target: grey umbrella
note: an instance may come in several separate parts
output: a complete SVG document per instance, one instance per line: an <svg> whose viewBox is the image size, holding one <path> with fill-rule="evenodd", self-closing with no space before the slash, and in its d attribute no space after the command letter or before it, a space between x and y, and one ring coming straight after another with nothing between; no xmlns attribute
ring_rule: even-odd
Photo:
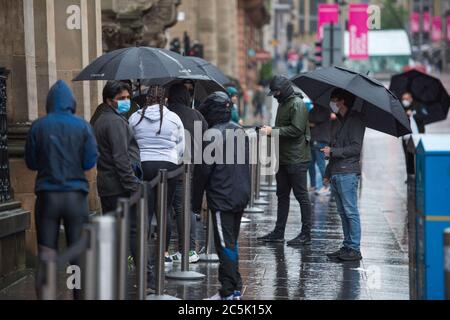
<svg viewBox="0 0 450 320"><path fill-rule="evenodd" d="M407 117L403 107L397 97L382 84L376 80L365 75L340 67L329 67L320 69L294 77L292 80L313 102L324 105L329 105L331 93L336 88L340 88L354 94L357 98L353 109L360 112L367 127L391 135L398 137L411 133L410 123Z"/></svg>

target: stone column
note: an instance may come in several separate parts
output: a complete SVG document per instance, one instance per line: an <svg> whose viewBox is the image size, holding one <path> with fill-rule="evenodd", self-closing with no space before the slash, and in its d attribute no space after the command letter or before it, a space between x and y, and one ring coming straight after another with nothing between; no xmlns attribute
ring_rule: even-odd
<svg viewBox="0 0 450 320"><path fill-rule="evenodd" d="M217 4L217 17L221 17L216 21L217 29L217 49L218 65L222 70L222 71L231 76L236 77L235 63L237 51L237 25L236 20L237 0L230 0L228 1L219 1Z"/></svg>
<svg viewBox="0 0 450 320"><path fill-rule="evenodd" d="M217 0L198 0L198 20L199 40L204 46L205 59L213 63L213 64L217 64L218 60L217 32L218 17L217 16Z"/></svg>

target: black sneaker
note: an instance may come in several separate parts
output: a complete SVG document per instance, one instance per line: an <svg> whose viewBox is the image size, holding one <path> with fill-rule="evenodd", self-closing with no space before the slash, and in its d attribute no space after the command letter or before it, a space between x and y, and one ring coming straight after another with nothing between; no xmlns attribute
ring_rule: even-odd
<svg viewBox="0 0 450 320"><path fill-rule="evenodd" d="M352 249L348 249L338 256L338 259L344 261L358 261L362 260L362 256L360 252Z"/></svg>
<svg viewBox="0 0 450 320"><path fill-rule="evenodd" d="M272 232L262 237L257 238L258 241L271 242L280 242L280 243L285 241L284 237L276 234L277 233Z"/></svg>
<svg viewBox="0 0 450 320"><path fill-rule="evenodd" d="M331 259L336 259L342 254L349 249L346 248L344 247L340 248L339 250L332 253L327 254L327 257Z"/></svg>
<svg viewBox="0 0 450 320"><path fill-rule="evenodd" d="M299 236L292 240L287 242L287 245L291 246L298 245L310 245L311 243L311 236L308 234L303 234L303 233L299 235Z"/></svg>

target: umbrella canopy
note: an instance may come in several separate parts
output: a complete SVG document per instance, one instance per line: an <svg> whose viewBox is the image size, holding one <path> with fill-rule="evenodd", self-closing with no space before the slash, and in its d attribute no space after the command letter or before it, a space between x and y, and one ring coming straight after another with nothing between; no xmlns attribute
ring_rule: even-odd
<svg viewBox="0 0 450 320"><path fill-rule="evenodd" d="M400 100L405 92L411 93L415 101L423 105L426 110L428 115L424 119L424 123L428 124L444 120L447 118L450 106L450 96L439 79L424 73L418 70L413 69L405 73L394 75L391 80L390 90L395 93Z"/></svg>
<svg viewBox="0 0 450 320"><path fill-rule="evenodd" d="M178 77L197 75L203 75L205 72L196 65L193 61L174 52L163 49L147 47L131 47L110 52L98 58L85 68L73 81L106 80L129 80L158 79L162 82Z"/></svg>
<svg viewBox="0 0 450 320"><path fill-rule="evenodd" d="M218 67L207 61L203 59L196 57L187 57L192 61L200 68L204 71L206 75L213 79L222 85L226 85L231 83L231 81Z"/></svg>
<svg viewBox="0 0 450 320"><path fill-rule="evenodd" d="M395 95L383 86L380 82L365 75L340 67L321 68L320 69L294 77L292 81L296 85L314 102L322 105L329 105L331 94L335 88L341 88L357 96L353 109L360 112L367 127L391 135L398 137L411 133L410 123L400 102Z"/></svg>

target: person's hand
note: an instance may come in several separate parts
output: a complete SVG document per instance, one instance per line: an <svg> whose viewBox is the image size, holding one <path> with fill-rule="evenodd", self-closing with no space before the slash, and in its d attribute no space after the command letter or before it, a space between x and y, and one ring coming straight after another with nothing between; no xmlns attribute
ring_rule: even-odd
<svg viewBox="0 0 450 320"><path fill-rule="evenodd" d="M313 128L316 126L314 123L310 123L310 127Z"/></svg>
<svg viewBox="0 0 450 320"><path fill-rule="evenodd" d="M330 158L331 156L331 149L330 147L326 147L322 149L319 151L323 152L326 158Z"/></svg>
<svg viewBox="0 0 450 320"><path fill-rule="evenodd" d="M337 115L335 113L331 113L330 117L331 121L333 121L337 120Z"/></svg>
<svg viewBox="0 0 450 320"><path fill-rule="evenodd" d="M272 134L273 128L269 126L264 126L261 128L261 132L266 135L269 136Z"/></svg>
<svg viewBox="0 0 450 320"><path fill-rule="evenodd" d="M413 111L411 110L409 110L405 113L407 113L408 117L412 117L413 115Z"/></svg>

